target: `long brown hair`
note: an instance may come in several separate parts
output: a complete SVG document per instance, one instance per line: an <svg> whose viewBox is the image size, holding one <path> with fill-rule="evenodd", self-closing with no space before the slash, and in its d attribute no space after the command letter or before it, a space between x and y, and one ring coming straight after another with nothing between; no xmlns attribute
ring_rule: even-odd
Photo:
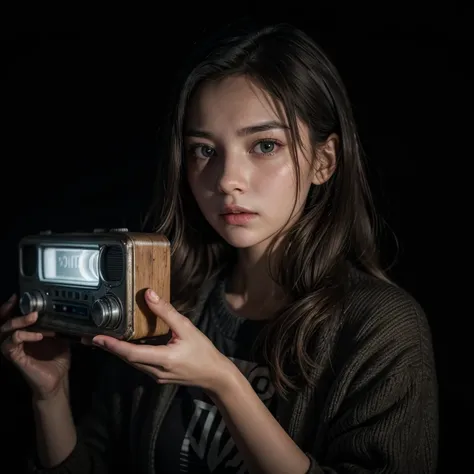
<svg viewBox="0 0 474 474"><path fill-rule="evenodd" d="M193 308L203 284L236 260L236 250L226 243L211 227L200 212L187 184L183 144L183 129L188 103L195 90L204 80L222 78L232 75L245 75L264 88L282 109L290 129L293 159L297 168L296 149L302 138L298 135L297 118L308 125L312 144L315 148L334 133L340 137L336 171L327 184L311 187L302 217L284 234L281 244L284 263L273 276L289 297L290 302L266 327L263 338L263 352L269 364L276 389L282 395L310 381L310 372L323 366L329 356L328 347L312 348L315 333L324 329L329 337L323 338L329 347L331 333L335 333L346 283L348 263L378 278L388 280L379 262L374 229L376 218L364 170L361 147L347 93L335 67L309 36L291 25L279 24L251 32L228 34L219 40L213 38L211 47L200 50L201 56L186 75L172 109L165 160L161 162L157 195L150 214L155 231L167 235L172 244L172 302L184 315ZM296 368L292 376L288 367ZM315 348L320 357L315 360Z"/></svg>

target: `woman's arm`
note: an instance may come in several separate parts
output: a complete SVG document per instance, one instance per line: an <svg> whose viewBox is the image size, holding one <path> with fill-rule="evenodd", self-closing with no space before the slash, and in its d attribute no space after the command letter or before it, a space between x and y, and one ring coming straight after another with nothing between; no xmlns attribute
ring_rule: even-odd
<svg viewBox="0 0 474 474"><path fill-rule="evenodd" d="M37 435L36 454L30 461L30 472L37 474L105 474L109 472L111 434L110 427L110 420L113 415L111 400L112 393L118 389L117 379L121 376L115 360L106 354L98 353L102 360L95 360L102 367L99 371L98 384L94 386L90 411L80 423L76 429L71 412L68 390L61 392L54 401L33 401ZM119 458L119 452L114 452L111 459Z"/></svg>
<svg viewBox="0 0 474 474"><path fill-rule="evenodd" d="M220 385L216 390L209 394L219 410L234 441L247 466L252 474L307 474L310 464L310 460L285 431L257 395L248 381L233 363L229 360L228 370L222 372L226 374L222 377Z"/></svg>
<svg viewBox="0 0 474 474"><path fill-rule="evenodd" d="M50 468L61 464L71 453L74 449L77 439L76 429L71 411L67 384L67 380L64 385L53 398L46 400L33 400L33 410L35 421L38 458L42 466L46 468Z"/></svg>

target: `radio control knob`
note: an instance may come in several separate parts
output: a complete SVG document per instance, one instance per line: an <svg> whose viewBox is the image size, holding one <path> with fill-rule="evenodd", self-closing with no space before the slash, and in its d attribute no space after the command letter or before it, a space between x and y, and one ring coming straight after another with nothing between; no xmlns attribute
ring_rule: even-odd
<svg viewBox="0 0 474 474"><path fill-rule="evenodd" d="M114 297L106 296L95 301L92 307L91 314L93 320L97 327L107 329L111 329L115 328L120 324L122 317L122 313L120 304Z"/></svg>
<svg viewBox="0 0 474 474"><path fill-rule="evenodd" d="M43 312L46 308L46 299L41 291L34 290L30 292L25 292L22 296L19 302L19 308L23 315L26 315L33 312Z"/></svg>

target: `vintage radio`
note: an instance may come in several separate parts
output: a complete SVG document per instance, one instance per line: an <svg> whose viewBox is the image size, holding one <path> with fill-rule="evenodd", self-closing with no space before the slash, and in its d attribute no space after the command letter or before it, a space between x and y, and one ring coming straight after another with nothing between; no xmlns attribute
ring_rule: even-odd
<svg viewBox="0 0 474 474"><path fill-rule="evenodd" d="M145 289L151 288L168 302L170 297L170 242L162 235L151 233L136 233L123 229L113 229L106 231L98 229L90 233L53 233L49 231L23 238L19 244L19 304L21 313L39 312L38 321L31 330L41 329L72 337L92 337L99 334L108 335L124 340L136 340L165 335L169 330L168 326L150 311L144 298Z"/></svg>

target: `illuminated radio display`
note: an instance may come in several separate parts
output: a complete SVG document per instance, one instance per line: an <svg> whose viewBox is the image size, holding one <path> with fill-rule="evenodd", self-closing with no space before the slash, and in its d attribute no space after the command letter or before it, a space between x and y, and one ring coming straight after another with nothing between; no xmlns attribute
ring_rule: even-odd
<svg viewBox="0 0 474 474"><path fill-rule="evenodd" d="M39 279L44 282L92 287L96 287L100 284L99 271L99 248L87 248L56 246L41 246L37 249L40 252L39 259L40 264Z"/></svg>

